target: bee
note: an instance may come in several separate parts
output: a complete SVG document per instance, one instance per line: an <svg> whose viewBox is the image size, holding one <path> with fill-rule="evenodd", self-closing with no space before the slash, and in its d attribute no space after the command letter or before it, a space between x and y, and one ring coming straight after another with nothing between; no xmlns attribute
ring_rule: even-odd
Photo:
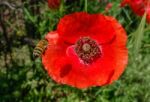
<svg viewBox="0 0 150 102"><path fill-rule="evenodd" d="M33 55L35 58L40 57L41 57L41 56L45 51L48 45L48 41L45 39L43 39L39 41L33 51Z"/></svg>

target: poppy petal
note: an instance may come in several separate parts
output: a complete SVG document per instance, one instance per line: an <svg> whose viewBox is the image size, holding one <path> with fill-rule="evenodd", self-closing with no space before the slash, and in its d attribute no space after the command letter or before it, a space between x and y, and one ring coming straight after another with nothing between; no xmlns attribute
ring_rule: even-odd
<svg viewBox="0 0 150 102"><path fill-rule="evenodd" d="M110 25L110 23L103 15L99 14L93 14L91 15L85 12L78 12L76 13L70 14L63 17L60 21L57 28L58 34L66 41L72 43L76 43L74 42L78 40L78 38L86 36L90 36L92 38L97 40L101 43L105 43L107 42L114 37L115 33L115 32L112 26L114 25ZM108 25L110 26L107 26Z"/></svg>

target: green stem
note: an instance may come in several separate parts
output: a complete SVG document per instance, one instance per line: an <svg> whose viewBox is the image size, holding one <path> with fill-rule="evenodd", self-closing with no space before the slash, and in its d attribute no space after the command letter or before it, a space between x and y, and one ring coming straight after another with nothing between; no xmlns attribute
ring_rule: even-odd
<svg viewBox="0 0 150 102"><path fill-rule="evenodd" d="M84 11L87 12L87 3L88 5L87 0L85 0L84 5Z"/></svg>
<svg viewBox="0 0 150 102"><path fill-rule="evenodd" d="M149 30L150 30L150 26L149 26L143 30L145 31L145 32Z"/></svg>
<svg viewBox="0 0 150 102"><path fill-rule="evenodd" d="M64 0L61 0L61 4L59 10L60 16L62 16L64 11Z"/></svg>

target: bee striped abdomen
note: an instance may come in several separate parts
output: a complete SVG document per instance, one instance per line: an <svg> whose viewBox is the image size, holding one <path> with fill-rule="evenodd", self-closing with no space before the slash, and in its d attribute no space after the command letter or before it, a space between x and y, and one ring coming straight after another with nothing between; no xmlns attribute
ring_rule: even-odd
<svg viewBox="0 0 150 102"><path fill-rule="evenodd" d="M48 43L49 42L45 39L41 40L40 40L34 49L33 53L34 57L41 57L41 56L44 52L47 47Z"/></svg>

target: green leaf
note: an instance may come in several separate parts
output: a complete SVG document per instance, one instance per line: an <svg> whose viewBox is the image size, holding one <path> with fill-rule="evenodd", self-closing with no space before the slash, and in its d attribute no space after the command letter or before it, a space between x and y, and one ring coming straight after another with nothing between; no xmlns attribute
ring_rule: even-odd
<svg viewBox="0 0 150 102"><path fill-rule="evenodd" d="M24 12L27 19L28 19L32 22L35 23L37 18L37 17L32 15L26 8L24 8Z"/></svg>

